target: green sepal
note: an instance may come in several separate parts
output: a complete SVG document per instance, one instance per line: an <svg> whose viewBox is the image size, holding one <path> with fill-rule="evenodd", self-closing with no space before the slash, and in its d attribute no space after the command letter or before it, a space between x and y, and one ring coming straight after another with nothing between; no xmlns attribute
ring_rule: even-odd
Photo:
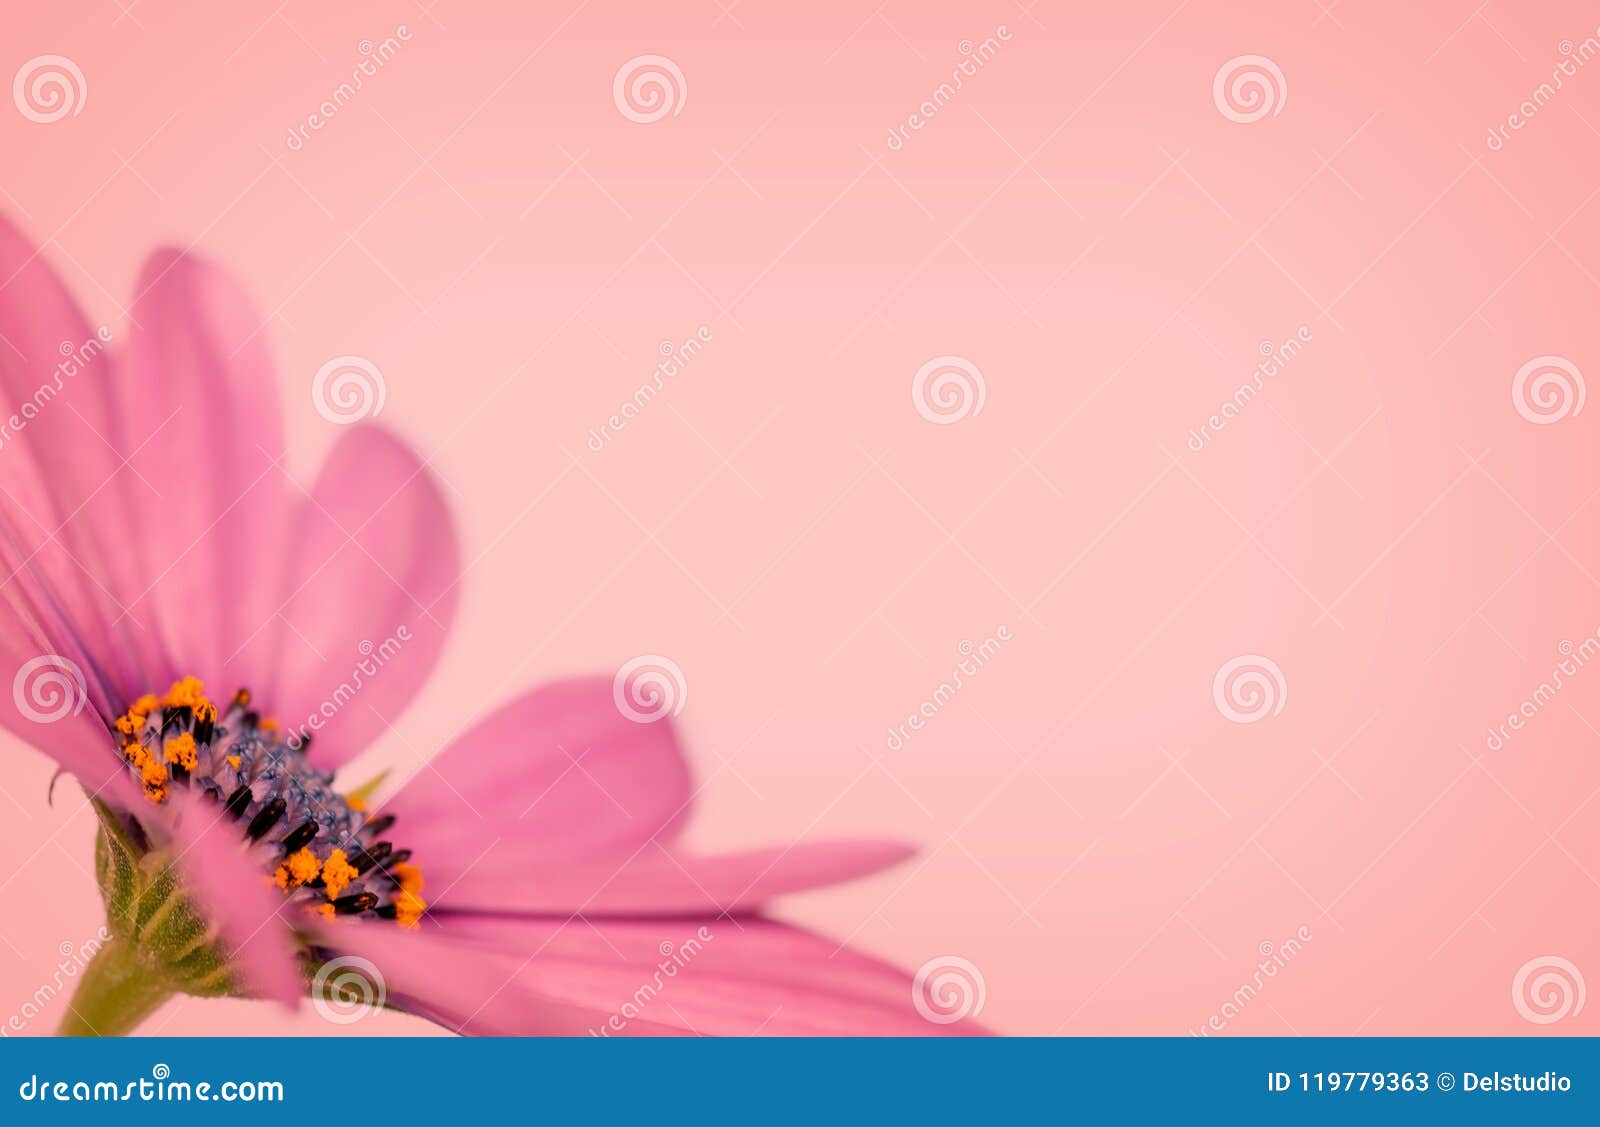
<svg viewBox="0 0 1600 1127"><path fill-rule="evenodd" d="M106 912L108 938L83 970L60 1033L64 1035L118 1035L130 1032L176 993L205 997L248 996L215 927L208 922L182 884L172 848L149 849L138 829L101 800L90 797L100 825L95 847L95 871ZM296 934L303 970L312 996L343 1005L382 999L382 986L355 982L348 966L336 962L327 969L338 974L318 975L325 965L306 934Z"/></svg>
<svg viewBox="0 0 1600 1127"><path fill-rule="evenodd" d="M204 997L236 996L242 993L237 977L214 928L198 910L179 879L175 858L170 849L144 850L136 843L116 813L99 799L90 799L101 824L96 843L96 874L107 915L107 928L114 940L136 960L142 974L178 992Z"/></svg>

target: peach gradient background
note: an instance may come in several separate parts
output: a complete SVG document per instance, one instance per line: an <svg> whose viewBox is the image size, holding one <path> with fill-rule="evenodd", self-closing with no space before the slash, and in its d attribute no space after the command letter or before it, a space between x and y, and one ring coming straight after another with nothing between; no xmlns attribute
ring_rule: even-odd
<svg viewBox="0 0 1600 1127"><path fill-rule="evenodd" d="M1484 139L1597 24L1592 6L1345 1L915 4L624 3L210 4L98 0L8 10L0 78L39 53L71 55L89 81L82 115L35 126L0 101L0 207L25 224L94 314L118 331L140 257L160 241L189 245L238 271L269 316L297 473L309 474L337 431L312 409L310 376L331 355L370 356L388 380L383 420L415 441L456 494L468 560L460 622L437 676L371 760L412 762L525 683L654 651L678 661L690 684L682 727L706 787L692 834L705 847L867 832L923 842L920 861L859 885L786 901L782 912L907 965L957 953L984 973L987 1022L1010 1033L1181 1033L1200 1026L1252 974L1259 946L1309 928L1314 940L1228 1028L1236 1033L1600 1033L1600 1003L1548 1027L1518 1017L1509 986L1529 958L1562 955L1600 987L1600 670L1586 671L1500 752L1484 738L1600 620L1597 408L1542 427L1512 409L1511 377L1530 357L1556 353L1600 375L1599 62L1581 73L1498 153ZM48 979L58 946L97 927L89 819L45 808L46 762L8 746L0 807L0 1018ZM688 81L683 113L650 126L626 121L611 100L616 68L646 52L672 57ZM192 999L172 1004L146 1028L168 1033L331 1031L311 1013ZM971 358L988 384L981 415L935 427L912 409L912 374L941 353ZM1283 112L1250 126L1225 120L1212 101L1212 75L1239 54L1268 54L1286 75ZM1212 674L1230 657L1271 656L1289 686L1281 715L1239 726L1213 705ZM649 374L661 343L705 325L713 342L644 414L595 454L585 439ZM1261 343L1305 324L1313 342L1240 418L1197 454L1187 437L1249 375ZM959 646L1006 625L1015 639L907 746L891 752L885 734L948 676ZM1005 24L1012 40L901 152L884 140L951 73L959 47ZM413 39L302 152L284 138L398 23ZM386 1014L357 1030L426 1032L424 1023Z"/></svg>

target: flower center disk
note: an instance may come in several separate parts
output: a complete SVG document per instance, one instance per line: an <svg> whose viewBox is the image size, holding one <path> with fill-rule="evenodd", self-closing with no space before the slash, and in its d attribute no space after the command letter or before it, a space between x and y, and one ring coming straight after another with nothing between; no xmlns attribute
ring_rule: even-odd
<svg viewBox="0 0 1600 1127"><path fill-rule="evenodd" d="M415 928L426 906L421 896L423 878L408 849L397 849L384 836L396 821L391 814L368 818L362 794L342 795L334 789L332 774L315 768L307 759L308 738L286 738L275 721L252 710L250 692L240 689L221 711L206 695L199 679L185 676L160 697L146 695L137 699L115 723L121 754L139 780L149 801L160 806L168 800L173 785L193 788L222 807L226 815L242 825L244 836L259 854L270 880L307 910L324 916L357 915L391 920Z"/></svg>

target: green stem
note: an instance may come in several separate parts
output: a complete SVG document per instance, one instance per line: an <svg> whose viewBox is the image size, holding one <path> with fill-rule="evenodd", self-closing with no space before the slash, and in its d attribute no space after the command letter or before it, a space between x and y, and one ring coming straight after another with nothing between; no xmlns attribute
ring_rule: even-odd
<svg viewBox="0 0 1600 1127"><path fill-rule="evenodd" d="M84 969L64 1020L58 1030L60 1036L119 1036L129 1033L153 1013L176 991L140 959L138 948L124 939L114 938L102 945Z"/></svg>

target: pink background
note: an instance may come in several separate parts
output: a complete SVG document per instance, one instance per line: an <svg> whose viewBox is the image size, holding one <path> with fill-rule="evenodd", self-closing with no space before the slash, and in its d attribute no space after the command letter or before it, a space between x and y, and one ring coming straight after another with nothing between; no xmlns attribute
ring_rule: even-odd
<svg viewBox="0 0 1600 1127"><path fill-rule="evenodd" d="M12 7L0 78L41 53L70 55L88 83L81 114L41 126L0 101L0 206L36 237L94 315L119 332L138 261L157 242L191 245L240 273L269 317L297 472L307 476L338 431L312 408L311 375L332 355L368 356L386 377L384 420L418 444L456 495L468 561L461 618L438 674L369 762L415 762L488 707L539 678L668 654L687 677L686 739L706 786L692 834L705 847L876 833L922 842L919 861L849 888L791 899L781 913L912 967L959 954L984 975L984 1021L1007 1033L1181 1033L1199 1028L1253 975L1260 948L1309 930L1306 946L1227 1026L1228 1033L1600 1033L1600 1003L1544 1026L1519 1017L1510 985L1528 961L1560 955L1600 987L1600 669L1583 671L1498 751L1485 738L1600 622L1595 456L1600 407L1536 426L1512 402L1514 374L1542 354L1600 374L1599 61L1587 64L1495 152L1485 140L1596 27L1590 5L1328 2L886 4L637 3L213 4L114 0ZM45 808L46 761L9 752L0 794L0 1020L17 1009L99 922L88 815ZM163 1033L335 1031L311 1012L185 999L145 1027ZM668 55L686 79L681 114L639 125L613 104L612 76L638 54ZM933 426L909 394L918 367L941 354L970 359L987 385L982 413ZM1282 712L1240 725L1218 710L1212 676L1240 654L1269 657L1283 675ZM648 377L662 343L704 327L713 339L680 377L597 454L587 437ZM1212 78L1234 56L1268 55L1284 76L1275 114L1242 124L1218 112ZM1200 452L1188 438L1249 377L1263 343L1304 327L1311 342ZM886 735L950 676L959 648L1006 627L1013 639L919 732L892 751ZM400 23L412 38L300 152L285 137ZM999 24L1011 39L897 152L885 140ZM387 1014L355 1030L427 1032L424 1022Z"/></svg>

